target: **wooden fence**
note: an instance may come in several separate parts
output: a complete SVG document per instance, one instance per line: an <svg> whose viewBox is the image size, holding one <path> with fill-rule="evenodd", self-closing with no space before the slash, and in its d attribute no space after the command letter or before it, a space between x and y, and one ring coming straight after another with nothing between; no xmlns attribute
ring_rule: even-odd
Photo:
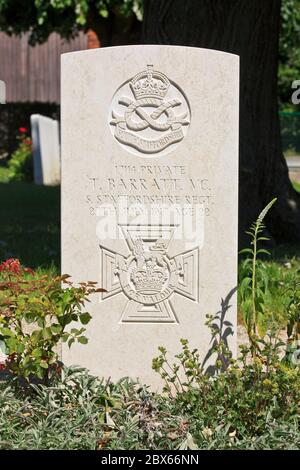
<svg viewBox="0 0 300 470"><path fill-rule="evenodd" d="M10 37L0 31L0 79L6 82L6 102L60 102L60 56L62 53L87 49L87 36L82 33L78 36L69 42L63 40L56 33L52 33L46 43L33 47L28 44L28 33L20 37Z"/></svg>

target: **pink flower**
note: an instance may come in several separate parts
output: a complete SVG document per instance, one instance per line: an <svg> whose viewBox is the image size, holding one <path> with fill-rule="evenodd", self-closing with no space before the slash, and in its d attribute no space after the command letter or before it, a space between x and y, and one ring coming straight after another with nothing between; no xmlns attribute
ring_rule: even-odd
<svg viewBox="0 0 300 470"><path fill-rule="evenodd" d="M24 127L20 127L19 130L20 133L27 133L28 132L28 128Z"/></svg>

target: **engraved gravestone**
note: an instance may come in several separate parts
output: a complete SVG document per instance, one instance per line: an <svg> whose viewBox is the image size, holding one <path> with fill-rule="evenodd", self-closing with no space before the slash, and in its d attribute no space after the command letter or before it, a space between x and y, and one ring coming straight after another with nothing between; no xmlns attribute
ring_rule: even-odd
<svg viewBox="0 0 300 470"><path fill-rule="evenodd" d="M96 280L107 292L95 295L88 307L93 319L87 327L88 345L63 346L63 361L88 367L92 372L115 380L127 375L157 387L161 381L151 369L151 362L161 344L172 354L180 352L180 338L188 338L192 347L197 347L204 359L210 353L211 337L205 323L207 314L221 314L223 333L235 353L236 333L236 300L234 290L236 286L237 238L238 130L239 60L237 56L217 51L186 47L149 45L117 47L65 54L62 58L62 271L71 275L75 281Z"/></svg>
<svg viewBox="0 0 300 470"><path fill-rule="evenodd" d="M59 131L59 122L46 116L35 114L31 116L31 128L33 148L34 176L34 180L35 184L50 185L56 185L60 183L60 154Z"/></svg>

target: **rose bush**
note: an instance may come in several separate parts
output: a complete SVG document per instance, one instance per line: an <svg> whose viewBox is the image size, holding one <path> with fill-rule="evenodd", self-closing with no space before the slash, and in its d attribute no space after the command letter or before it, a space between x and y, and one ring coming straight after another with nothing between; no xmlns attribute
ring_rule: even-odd
<svg viewBox="0 0 300 470"><path fill-rule="evenodd" d="M52 372L56 370L59 358L57 347L60 341L68 342L69 348L76 341L85 345L89 340L84 336L85 326L91 319L91 315L84 310L84 306L91 295L104 290L96 287L96 282L83 282L76 286L71 282L68 275L58 276L53 278L47 275L38 275L32 269L23 267L18 259L9 259L0 265L0 347L7 357L5 367L15 375L27 378L36 376L45 382L50 380ZM79 327L67 328L72 322L80 323Z"/></svg>

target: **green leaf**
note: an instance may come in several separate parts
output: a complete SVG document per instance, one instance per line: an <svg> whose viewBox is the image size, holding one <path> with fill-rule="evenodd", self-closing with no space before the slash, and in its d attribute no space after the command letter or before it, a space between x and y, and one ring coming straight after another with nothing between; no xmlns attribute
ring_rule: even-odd
<svg viewBox="0 0 300 470"><path fill-rule="evenodd" d="M108 18L109 14L109 13L108 9L104 8L101 8L99 11L100 16L102 16L104 18Z"/></svg>
<svg viewBox="0 0 300 470"><path fill-rule="evenodd" d="M84 325L88 324L92 317L91 316L88 312L83 312L85 313L80 314L79 318L80 318L81 323Z"/></svg>
<svg viewBox="0 0 300 470"><path fill-rule="evenodd" d="M4 340L1 339L0 342L0 351L4 354L8 353L7 352L6 344Z"/></svg>
<svg viewBox="0 0 300 470"><path fill-rule="evenodd" d="M250 248L245 248L241 250L240 249L239 254L244 254L248 253L252 255L254 254L253 250Z"/></svg>
<svg viewBox="0 0 300 470"><path fill-rule="evenodd" d="M69 339L70 335L70 334L66 332L66 333L63 334L61 339L62 339L63 342L65 342Z"/></svg>
<svg viewBox="0 0 300 470"><path fill-rule="evenodd" d="M37 348L33 350L31 354L33 357L38 358L42 356L42 350L38 348Z"/></svg>
<svg viewBox="0 0 300 470"><path fill-rule="evenodd" d="M241 282L239 288L241 293L244 294L247 289L248 291L248 287L249 287L251 282L251 278L249 277L245 277Z"/></svg>
<svg viewBox="0 0 300 470"><path fill-rule="evenodd" d="M51 328L49 327L47 327L42 329L42 335L45 340L51 339L52 335Z"/></svg>
<svg viewBox="0 0 300 470"><path fill-rule="evenodd" d="M265 254L270 256L271 253L267 250L265 249L259 249L258 251L257 249L257 254Z"/></svg>
<svg viewBox="0 0 300 470"><path fill-rule="evenodd" d="M52 325L51 326L51 330L53 334L57 334L61 333L63 328L62 327L60 324L54 324Z"/></svg>
<svg viewBox="0 0 300 470"><path fill-rule="evenodd" d="M42 367L44 369L48 369L49 367L48 363L44 360L41 360L40 363L40 367Z"/></svg>
<svg viewBox="0 0 300 470"><path fill-rule="evenodd" d="M80 336L82 337L78 337L77 339L79 343L83 344L87 344L88 342L88 338L84 336Z"/></svg>

